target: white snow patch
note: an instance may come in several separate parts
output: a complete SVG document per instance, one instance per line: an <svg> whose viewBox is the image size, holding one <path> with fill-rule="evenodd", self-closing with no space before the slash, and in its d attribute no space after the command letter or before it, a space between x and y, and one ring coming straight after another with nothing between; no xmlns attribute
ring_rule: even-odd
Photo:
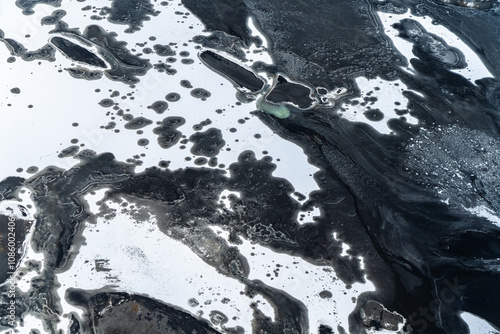
<svg viewBox="0 0 500 334"><path fill-rule="evenodd" d="M484 205L480 205L475 207L469 208L464 207L466 210L480 217L486 218L487 219L494 224L499 227L500 227L500 218L497 213L496 213L492 210Z"/></svg>
<svg viewBox="0 0 500 334"><path fill-rule="evenodd" d="M481 318L471 313L465 312L464 312L460 315L462 318L467 324L469 328L470 332L470 334L499 334L500 332L492 327L488 322Z"/></svg>

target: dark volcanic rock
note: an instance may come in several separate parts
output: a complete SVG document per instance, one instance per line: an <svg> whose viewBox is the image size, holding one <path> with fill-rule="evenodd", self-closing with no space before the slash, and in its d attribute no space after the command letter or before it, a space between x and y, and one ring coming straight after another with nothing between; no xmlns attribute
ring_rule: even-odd
<svg viewBox="0 0 500 334"><path fill-rule="evenodd" d="M194 333L207 334L217 334L219 332L210 327L209 322L200 320L185 312L164 303L159 302L149 298L136 295L130 295L126 293L112 292L103 292L92 295L83 291L77 290L70 290L67 297L73 304L86 309L88 319L85 325L91 328L92 332L97 333L122 333L149 334L163 334L167 333L190 334Z"/></svg>

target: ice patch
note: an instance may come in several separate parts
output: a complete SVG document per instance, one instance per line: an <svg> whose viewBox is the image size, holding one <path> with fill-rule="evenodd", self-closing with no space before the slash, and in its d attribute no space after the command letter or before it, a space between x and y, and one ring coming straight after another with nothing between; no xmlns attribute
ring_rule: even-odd
<svg viewBox="0 0 500 334"><path fill-rule="evenodd" d="M477 316L473 314L466 312L464 312L460 315L462 318L467 324L469 326L470 334L499 334L500 332L492 327L488 322Z"/></svg>
<svg viewBox="0 0 500 334"><path fill-rule="evenodd" d="M487 219L494 224L499 227L500 227L500 218L494 211L487 207L483 205L482 205L470 208L465 208L467 207L463 206L464 209L480 217L486 218Z"/></svg>

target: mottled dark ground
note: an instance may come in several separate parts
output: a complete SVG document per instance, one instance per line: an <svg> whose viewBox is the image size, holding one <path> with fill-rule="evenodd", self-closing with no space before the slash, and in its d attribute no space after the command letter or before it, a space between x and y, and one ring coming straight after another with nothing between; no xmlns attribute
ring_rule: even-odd
<svg viewBox="0 0 500 334"><path fill-rule="evenodd" d="M469 333L459 314L464 311L478 315L500 330L500 294L499 283L500 228L466 209L482 205L498 215L500 211L498 165L500 120L498 15L493 4L471 8L431 1L373 1L357 0L321 1L199 0L182 2L214 35L198 39L199 44L243 58L238 48L255 41L245 23L250 14L270 41L274 66L259 68L283 77L269 97L274 103L289 101L304 109L310 107L309 87L347 88L353 97L359 94L354 79L360 76L390 80L398 79L423 96L406 91L409 113L421 121L417 127L397 118L388 122L395 135L382 135L366 124L349 122L337 115L339 105L302 111L290 105L291 117L281 119L262 111L254 111L261 121L284 139L302 147L311 164L321 169L314 176L320 188L302 205L294 199L292 181L272 176L275 166L270 156L258 160L253 151L244 151L228 169L196 167L172 171L166 162L161 168L152 167L137 175L132 165L116 161L111 153L96 155L90 151L72 152L82 163L68 170L45 168L30 179L8 178L0 183L0 199L12 198L21 184L31 188L38 211L33 247L46 253L43 279L32 287L31 295L20 295L18 315L28 309L43 313L44 308L60 311L54 284L55 272L68 266L71 246L81 233L84 220L93 219L82 196L98 189L110 188L105 198L119 202L122 197L146 207L161 219L157 222L163 233L182 241L220 273L246 284L248 294L261 293L277 310L275 322L254 311L256 333L308 333L307 311L301 300L248 278L246 261L234 246L222 242L205 226L218 225L228 230L235 245L241 236L278 251L301 257L312 263L332 266L343 283L364 282L364 274L378 289L359 297L347 328L337 328L338 332L365 333L369 327L393 330L401 315L408 321L404 329L418 333ZM101 333L133 327L140 334L149 326L166 326L164 331L215 333L209 326L180 311L143 297L107 292L80 299L77 304L86 305L90 321L80 324ZM153 66L146 59L133 55L114 35L93 24L80 34L66 27L60 14L54 21L55 30L99 47L99 58L70 56L78 47L63 39L51 42L74 60L100 65L103 58L111 67L103 72L109 79L133 84ZM374 10L400 14L408 9L417 16L426 15L455 33L478 54L494 77L471 82L453 71L468 65L463 53L426 30L416 21L407 19L394 26L400 37L412 43L415 57L407 61L384 33ZM231 79L237 86L259 92L261 82L253 72L211 51L206 51L199 56L210 67ZM188 138L195 144L191 152L206 163L216 157L225 142L219 128L209 128ZM154 130L161 148L170 148L181 140L183 117L168 116ZM129 25L131 33L154 14L147 0L135 16L125 19L115 0L108 20ZM21 44L0 34L11 54L24 60L53 58L55 50L51 45L30 54ZM298 211L316 206L322 212L314 224L296 225ZM233 211L220 211L219 196L223 190L239 191L241 198L231 198ZM164 320L152 322L141 319L129 324L132 313L139 309L164 315ZM220 243L219 251L206 258L198 248L207 241ZM114 307L97 317L104 302L123 301L123 308ZM35 3L54 3L58 1L17 1L27 15ZM148 120L133 118L128 123L134 130L149 125ZM343 257L341 240L351 246L349 258ZM400 69L409 62L417 72L413 75ZM174 56L167 46L154 48L167 56ZM55 326L56 315L46 317L47 327ZM169 94L165 100L175 103L180 97ZM365 257L364 271L356 256ZM150 106L160 114L165 106ZM334 331L323 325L320 334ZM203 98L210 98L204 91L195 92Z"/></svg>
<svg viewBox="0 0 500 334"><path fill-rule="evenodd" d="M416 152L412 140L419 138L419 130L395 120L390 126L399 135L396 139L378 135L372 129L318 112L296 113L284 121L262 114L261 119L285 138L303 147L312 161L323 169L319 183L326 194L317 197L323 215L315 228L322 235L328 230L340 230L344 239L367 258L369 278L375 281L378 289L376 299L407 317L415 331L426 333L458 333L467 331L458 317L458 310L472 312L499 326L497 315L499 290L494 287L499 274L490 268L500 254L499 229L486 220L467 213L458 204L444 205L433 189L447 163L434 160L447 155L465 177L461 181L448 180L444 188L452 196L468 197L466 205L486 201L493 212L498 212L496 201L487 199L496 196L497 179L485 175L483 170L498 169L497 161L499 125L497 92L499 82L495 79L483 79L473 84L449 69L464 68L466 61L459 50L449 47L445 41L427 32L414 21L406 20L398 27L401 36L414 44L412 64L418 74L413 77L397 69L404 62L389 40L381 32L381 25L371 11L376 8L397 13L409 9L418 15L430 15L461 37L478 52L488 68L496 75L498 43L490 35L498 23L498 16L492 12L461 8L433 3L387 2L372 4L363 1L309 2L290 1L276 4L242 0L238 2L242 12L251 11L272 42L272 52L277 70L312 86L350 85L352 78L358 75L391 79L398 77L411 88L424 93L425 99L408 93L411 111L431 133L453 126L446 138L439 136L425 139L426 150ZM354 210L356 225L338 215L344 210L325 205L329 194L352 201L348 212ZM224 24L216 27L232 34L229 22L240 27L244 22L236 15L224 17ZM475 144L471 131L478 131L491 146ZM462 155L469 146L484 150L483 154ZM198 16L204 21L217 22L218 18L199 12ZM196 3L198 9L202 3L209 8L218 6L213 1ZM414 171L427 165L425 179ZM408 29L420 29L419 35L411 36ZM363 230L366 234L366 242L358 233ZM189 9L193 5L187 0L185 4Z"/></svg>
<svg viewBox="0 0 500 334"><path fill-rule="evenodd" d="M72 330L70 334L85 333L90 330L97 334L126 333L149 334L213 334L220 333L211 328L209 324L173 307L146 297L131 295L124 293L103 292L92 294L83 291L73 290L68 292L67 299L74 304L87 310L88 318L79 320L73 316Z"/></svg>

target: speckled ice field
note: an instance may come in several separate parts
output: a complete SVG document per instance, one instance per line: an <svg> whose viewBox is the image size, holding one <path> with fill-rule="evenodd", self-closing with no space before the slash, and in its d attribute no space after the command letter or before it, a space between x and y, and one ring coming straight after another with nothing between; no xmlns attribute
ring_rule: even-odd
<svg viewBox="0 0 500 334"><path fill-rule="evenodd" d="M403 0L288 1L226 0L21 0L0 2L0 241L0 333L108 334L117 333L319 333L499 333L500 291L495 283L500 279L500 204L498 171L500 163L500 85L498 78L500 41L494 39L499 7L496 2L423 1L417 5Z"/></svg>

